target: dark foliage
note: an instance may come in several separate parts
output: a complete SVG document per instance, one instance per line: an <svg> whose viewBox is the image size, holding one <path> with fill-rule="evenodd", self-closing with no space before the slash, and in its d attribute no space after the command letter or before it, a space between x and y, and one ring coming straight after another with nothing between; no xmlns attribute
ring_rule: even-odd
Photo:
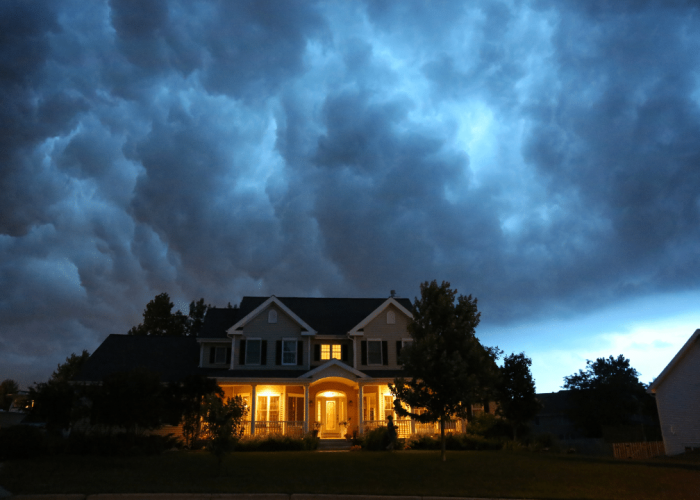
<svg viewBox="0 0 700 500"><path fill-rule="evenodd" d="M37 427L25 425L19 425L11 427L0 429L0 460L36 458L49 452L49 440L45 431Z"/></svg>
<svg viewBox="0 0 700 500"><path fill-rule="evenodd" d="M498 450L502 448L503 444L502 440L473 435L447 433L445 440L445 448L449 450ZM441 440L435 436L425 435L408 439L405 444L406 449L421 450L436 450L441 449Z"/></svg>
<svg viewBox="0 0 700 500"><path fill-rule="evenodd" d="M311 451L318 448L319 438L313 436L310 432L302 438L296 438L289 436L273 435L261 437L242 438L236 443L234 448L236 452L278 451Z"/></svg>
<svg viewBox="0 0 700 500"><path fill-rule="evenodd" d="M504 365L500 369L500 382L498 386L498 404L497 413L508 421L511 426L513 439L517 439L518 431L526 428L527 422L534 418L542 406L536 397L535 384L530 371L531 361L524 353L508 355L504 360Z"/></svg>
<svg viewBox="0 0 700 500"><path fill-rule="evenodd" d="M154 435L139 435L123 433L73 433L67 438L66 453L86 455L127 456L150 455L156 455L180 446L181 442L176 438L170 435L166 436Z"/></svg>
<svg viewBox="0 0 700 500"><path fill-rule="evenodd" d="M203 324L204 317L210 305L205 305L203 297L198 301L191 301L189 308L189 315L186 316L179 311L171 312L174 305L167 293L161 293L148 303L143 313L143 322L129 330L128 335L135 335L172 336L196 335Z"/></svg>
<svg viewBox="0 0 700 500"><path fill-rule="evenodd" d="M33 418L46 423L47 430L54 433L69 428L76 417L74 409L79 396L77 388L70 383L74 376L78 374L89 357L88 351L84 350L80 355L72 354L67 358L65 363L59 365L47 382L36 384L29 389L29 398L35 402L31 410L31 414Z"/></svg>
<svg viewBox="0 0 700 500"><path fill-rule="evenodd" d="M568 417L589 437L602 437L604 427L630 425L635 419L639 420L645 417L656 420L657 414L653 397L646 393L646 387L638 379L638 372L630 366L630 361L620 354L618 357L599 358L594 361L587 360L587 369L565 378L564 388L570 391L571 405Z"/></svg>
<svg viewBox="0 0 700 500"><path fill-rule="evenodd" d="M477 310L477 300L457 294L457 290L452 290L448 281L439 285L434 281L421 283L421 297L414 302L413 320L408 327L413 342L402 350L401 359L404 369L411 379L397 378L390 388L396 399L395 410L399 416L409 416L421 422L441 422L441 434L444 443L444 422L454 417L467 418L472 404L482 402L495 396L499 377L498 367L495 362L499 353L498 349L484 347L475 335L475 329L480 321L480 314ZM421 413L407 411L406 404L413 409L422 408ZM442 461L446 457L443 448Z"/></svg>
<svg viewBox="0 0 700 500"><path fill-rule="evenodd" d="M19 385L15 380L9 379L4 379L0 384L0 410L8 410L12 402L12 396L16 395L19 390Z"/></svg>
<svg viewBox="0 0 700 500"><path fill-rule="evenodd" d="M383 451L387 450L392 440L387 427L381 426L365 433L362 437L360 444L363 450L374 451ZM394 436L394 445L393 449L401 449L402 447L398 439Z"/></svg>

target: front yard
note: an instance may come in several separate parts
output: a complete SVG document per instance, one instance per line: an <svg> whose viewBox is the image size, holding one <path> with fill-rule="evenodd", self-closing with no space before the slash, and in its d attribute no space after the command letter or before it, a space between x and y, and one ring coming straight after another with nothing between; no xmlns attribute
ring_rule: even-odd
<svg viewBox="0 0 700 500"><path fill-rule="evenodd" d="M205 452L176 452L150 457L121 458L65 455L7 462L0 467L0 485L15 494L44 493L211 492L248 493L324 493L566 499L700 499L700 462L696 459L675 459L661 458L645 461L625 461L569 455L480 451L448 452L448 462L440 463L438 451L409 451L388 453L307 452L235 453L227 456L220 471L214 458Z"/></svg>

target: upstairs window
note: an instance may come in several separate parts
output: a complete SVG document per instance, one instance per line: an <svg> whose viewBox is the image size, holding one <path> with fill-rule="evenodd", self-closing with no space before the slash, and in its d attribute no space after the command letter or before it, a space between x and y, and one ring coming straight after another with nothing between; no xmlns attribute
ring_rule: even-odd
<svg viewBox="0 0 700 500"><path fill-rule="evenodd" d="M341 344L323 344L321 347L321 360L341 359Z"/></svg>
<svg viewBox="0 0 700 500"><path fill-rule="evenodd" d="M297 355L298 349L296 340L282 340L282 365L297 365Z"/></svg>
<svg viewBox="0 0 700 500"><path fill-rule="evenodd" d="M379 340L367 340L367 359L368 365L382 365L382 342Z"/></svg>
<svg viewBox="0 0 700 500"><path fill-rule="evenodd" d="M388 311L387 316L387 324L395 324L396 322L395 312L393 311Z"/></svg>
<svg viewBox="0 0 700 500"><path fill-rule="evenodd" d="M277 311L273 309L270 309L268 313L268 323L277 323Z"/></svg>
<svg viewBox="0 0 700 500"><path fill-rule="evenodd" d="M245 365L261 365L262 345L261 347L262 342L261 339L248 339L245 344Z"/></svg>

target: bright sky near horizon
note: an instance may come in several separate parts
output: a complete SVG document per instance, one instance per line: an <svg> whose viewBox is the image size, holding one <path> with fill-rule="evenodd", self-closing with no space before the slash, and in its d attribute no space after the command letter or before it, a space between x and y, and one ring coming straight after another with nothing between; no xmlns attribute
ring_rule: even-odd
<svg viewBox="0 0 700 500"><path fill-rule="evenodd" d="M657 1L485 0L480 2L411 0L363 1L156 1L4 0L0 7L0 379L16 378L24 386L44 380L71 352L93 351L109 333L126 333L155 295L165 291L184 312L192 299L224 307L248 295L355 297L417 296L421 281L437 279L478 298L483 321L476 332L484 343L531 356L538 392L559 391L564 377L585 368L587 359L625 354L647 383L657 376L700 323L700 8L690 3Z"/></svg>

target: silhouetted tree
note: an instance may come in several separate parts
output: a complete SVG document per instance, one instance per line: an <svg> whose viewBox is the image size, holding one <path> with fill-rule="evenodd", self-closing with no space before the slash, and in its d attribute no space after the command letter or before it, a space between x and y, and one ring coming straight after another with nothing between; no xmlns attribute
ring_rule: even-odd
<svg viewBox="0 0 700 500"><path fill-rule="evenodd" d="M228 398L225 402L217 393L210 393L204 398L203 411L203 417L208 435L207 450L216 456L220 468L225 453L232 450L236 440L241 436L243 430L242 426L243 420L248 411L241 397Z"/></svg>
<svg viewBox="0 0 700 500"><path fill-rule="evenodd" d="M504 358L504 365L500 369L500 381L498 386L499 404L496 412L508 421L512 428L513 440L517 439L517 430L533 418L541 408L541 403L536 399L535 384L530 371L531 361L524 353L514 353Z"/></svg>
<svg viewBox="0 0 700 500"><path fill-rule="evenodd" d="M498 348L485 348L475 335L475 329L480 321L480 314L477 310L477 299L457 294L457 290L451 290L448 281L439 285L434 281L421 284L421 299L416 298L413 307L413 320L407 328L414 342L402 349L401 360L404 370L412 379L397 378L389 387L395 397L394 408L398 415L410 417L421 422L440 422L441 434L441 459L445 462L445 422L455 417L466 418L472 403L483 402L494 395L499 375L495 361L499 353ZM410 405L410 411L403 405ZM423 409L421 414L415 409Z"/></svg>
<svg viewBox="0 0 700 500"><path fill-rule="evenodd" d="M618 357L598 358L594 361L587 360L587 369L565 378L564 388L570 390L571 406L569 418L590 437L600 437L604 426L616 426L629 424L633 416L643 413L644 409L650 407L646 400L653 398L646 393L646 387L638 379L638 372L630 366L630 361L620 354Z"/></svg>
<svg viewBox="0 0 700 500"><path fill-rule="evenodd" d="M203 297L198 301L191 301L189 308L189 313L187 317L179 311L172 312L174 305L167 293L161 293L148 303L143 313L143 322L129 330L128 335L174 336L196 335L203 324L204 317L210 305L205 305Z"/></svg>
<svg viewBox="0 0 700 500"><path fill-rule="evenodd" d="M78 394L75 386L70 383L74 377L78 374L89 357L89 352L84 349L80 355L73 353L67 358L65 363L59 364L46 383L37 383L29 389L29 398L34 401L34 405L31 409L31 414L46 423L48 431L57 432L69 427L74 417L73 410Z"/></svg>
<svg viewBox="0 0 700 500"><path fill-rule="evenodd" d="M0 409L7 411L11 404L12 400L11 396L16 395L19 390L19 385L15 380L11 379L4 379L0 384Z"/></svg>
<svg viewBox="0 0 700 500"><path fill-rule="evenodd" d="M183 437L187 446L192 447L200 438L202 419L204 415L204 408L203 404L207 395L214 394L220 397L224 395L223 391L214 380L201 375L192 375L185 378L181 384L176 384L174 387L175 398L179 406L179 412L183 426Z"/></svg>

